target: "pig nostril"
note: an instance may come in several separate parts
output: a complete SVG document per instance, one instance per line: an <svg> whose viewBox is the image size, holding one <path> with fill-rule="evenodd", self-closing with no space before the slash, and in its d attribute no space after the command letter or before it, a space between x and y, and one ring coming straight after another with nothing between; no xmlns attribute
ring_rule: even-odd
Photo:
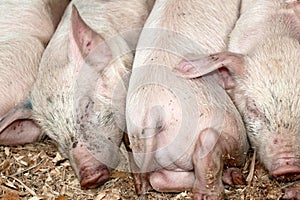
<svg viewBox="0 0 300 200"><path fill-rule="evenodd" d="M278 139L274 139L273 142L273 144L277 144L278 143Z"/></svg>

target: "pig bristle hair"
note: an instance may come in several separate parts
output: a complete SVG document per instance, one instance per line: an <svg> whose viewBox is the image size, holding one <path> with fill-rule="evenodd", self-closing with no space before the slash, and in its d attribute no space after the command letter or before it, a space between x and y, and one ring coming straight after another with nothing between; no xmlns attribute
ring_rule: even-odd
<svg viewBox="0 0 300 200"><path fill-rule="evenodd" d="M25 36L10 34L10 37L0 37L1 42L0 55L0 62L1 80L2 84L0 90L3 99L10 99L10 101L3 101L1 104L1 108L3 112L6 108L11 108L28 96L28 91L35 79L38 71L38 66L41 57L44 50L44 46L37 38L30 36ZM23 91L17 94L11 92L12 84L15 91ZM12 75L14 78L12 83ZM26 51L26 54L23 53Z"/></svg>
<svg viewBox="0 0 300 200"><path fill-rule="evenodd" d="M289 142L289 146L293 147L298 146L299 141L297 138L300 128L299 120L300 116L300 87L299 89L300 76L299 55L300 57L299 30L299 19L295 13L294 6L286 5L292 1L281 1L257 1L247 10L241 16L234 31L232 32L229 50L232 51L245 54L245 75L241 76L236 76L236 88L234 94L234 100L244 118L249 138L252 146L258 150L258 157L266 166L270 170L271 159L275 159L280 150L277 152L269 152L273 145L273 140L277 141L283 138L280 145L284 145L285 139ZM292 153L296 149L290 149ZM296 152L296 157L300 154ZM265 31L258 31L263 29ZM289 139L284 137L290 137Z"/></svg>
<svg viewBox="0 0 300 200"><path fill-rule="evenodd" d="M264 33L265 35L264 39L258 42L257 46L253 51L250 58L246 60L247 70L245 80L240 81L241 89L245 91L246 96L251 97L256 100L257 107L262 108L261 112L263 112L269 124L275 127L270 127L270 131L278 132L278 124L287 127L292 131L295 131L299 128L298 123L286 123L289 121L295 121L300 117L300 113L297 108L300 106L298 85L300 74L300 69L294 65L298 62L298 58L300 55L299 48L300 46L297 38L295 38L294 29L295 21L284 14L279 13L277 17L273 19L267 19L270 28ZM251 127L257 127L257 124L256 124ZM260 67L253 67L255 66L262 66Z"/></svg>
<svg viewBox="0 0 300 200"><path fill-rule="evenodd" d="M73 0L68 7L59 25L57 30L50 41L42 59L43 64L40 68L41 77L37 80L31 95L34 109L34 118L46 133L53 139L59 143L59 148L62 153L67 153L72 146L72 143L77 139L80 132L90 132L80 130L76 121L78 117L78 109L76 106L81 102L76 102L81 99L84 92L77 89L78 85L78 81L74 72L74 62L68 57L70 20L72 4L74 4L78 10L85 23L103 38L108 44L112 51L115 62L111 64L109 72L101 72L104 78L108 78L102 73L114 74L113 79L111 76L109 80L122 83L124 74L125 76L131 68L132 58L129 50L124 50L122 46L119 50L117 44L113 44L120 41L117 34L121 33L124 30L130 30L131 26L133 30L140 29L143 21L147 17L148 13L145 1L122 0L122 2L118 1L105 1L101 2L92 0L83 1L79 0ZM92 123L96 122L108 129L116 129L116 125L110 127L111 123L115 123L112 116L112 101L107 97L91 96L96 106L101 105L102 111L95 113L87 119L88 123L86 129L90 128L92 130ZM92 92L94 88L90 88L87 84L82 90L89 90ZM98 75L96 74L84 78L93 79ZM124 17L131 13L127 22ZM95 12L91 13L91 6ZM121 54L124 58L117 58ZM126 82L122 87L126 88ZM114 42L114 37L117 38ZM125 55L126 52L130 54Z"/></svg>
<svg viewBox="0 0 300 200"><path fill-rule="evenodd" d="M9 35L12 33L23 35L29 35L37 38L46 46L52 35L56 27L55 28L54 24L58 23L58 18L52 19L56 16L50 14L50 9L55 8L55 4L65 4L65 1L60 2L58 1L53 3L48 1L40 0L42 1L26 2L22 2L22 10L21 14L16 15L11 13L20 13L18 9L20 9L19 3L16 1L8 1L0 5L1 6L5 6L5 9L0 9L3 11L5 10L5 13L1 13L1 16L6 16L0 18L0 24L1 34L8 33L5 35Z"/></svg>

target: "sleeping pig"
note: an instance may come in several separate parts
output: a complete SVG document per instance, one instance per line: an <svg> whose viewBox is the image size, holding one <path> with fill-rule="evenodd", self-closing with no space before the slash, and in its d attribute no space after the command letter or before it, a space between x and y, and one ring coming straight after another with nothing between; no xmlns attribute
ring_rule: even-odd
<svg viewBox="0 0 300 200"><path fill-rule="evenodd" d="M148 0L114 0L110 1L102 0L73 0L67 9L57 29L43 55L38 76L30 96L33 110L33 117L37 123L46 133L52 139L57 143L59 151L69 160L78 177L83 188L94 188L109 180L110 170L118 166L119 158L119 147L123 134L125 122L121 122L123 113L117 109L125 107L125 96L122 92L126 85L123 78L130 71L132 62L132 52L128 45L134 46L137 40L138 34L148 14ZM122 38L126 35L127 42ZM114 88L118 87L119 92Z"/></svg>
<svg viewBox="0 0 300 200"><path fill-rule="evenodd" d="M31 112L23 111L23 107L31 107L31 103L26 101L27 97L37 75L39 63L43 52L46 46L55 30L64 11L70 0L33 0L29 1L15 0L2 0L0 6L0 87L1 98L0 103L0 144L10 145L11 144L21 144L35 141L39 139L42 135L39 127L34 124L32 120L28 118Z"/></svg>
<svg viewBox="0 0 300 200"><path fill-rule="evenodd" d="M300 114L299 110L300 104L300 65L299 61L300 51L300 46L299 42L300 36L300 1L270 0L255 0L249 5L239 19L230 37L229 52L223 52L207 56L202 56L189 62L183 61L178 67L177 72L183 76L190 78L195 78L206 74L216 69L226 68L227 71L221 79L224 83L225 90L227 89L243 117L246 124L247 131L252 147L256 149L258 154L259 159L264 165L272 177L285 180L294 179L300 179L300 125L299 127ZM286 198L294 198L299 190L299 184L298 188L290 189L285 195Z"/></svg>
<svg viewBox="0 0 300 200"><path fill-rule="evenodd" d="M145 24L139 40L135 57L127 95L126 108L126 119L129 139L135 163L132 168L140 175L136 181L137 192L143 197L146 192L152 188L158 191L177 192L192 189L194 194L194 199L221 199L224 194L224 186L222 182L222 173L225 165L229 167L233 167L243 164L249 146L247 140L245 129L241 117L230 98L219 84L217 73L212 73L195 80L187 80L177 76L173 71L184 56L196 52L203 54L226 50L228 41L228 37L237 19L239 11L239 0L222 1L172 0L174 1L156 0L151 13Z"/></svg>

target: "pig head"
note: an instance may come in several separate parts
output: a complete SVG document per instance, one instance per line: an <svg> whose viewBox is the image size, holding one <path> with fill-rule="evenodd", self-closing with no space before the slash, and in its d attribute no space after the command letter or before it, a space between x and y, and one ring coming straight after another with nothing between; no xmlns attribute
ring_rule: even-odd
<svg viewBox="0 0 300 200"><path fill-rule="evenodd" d="M106 182L109 178L110 170L116 168L119 162L119 146L123 137L124 125L124 115L126 83L125 77L131 68L132 54L125 40L120 36L122 31L129 31L133 29L140 29L148 12L146 1L90 1L75 1L68 7L60 24L43 55L37 80L31 93L32 107L34 113L33 117L50 138L56 141L59 150L70 162L78 177L83 188L94 188ZM130 15L129 19L119 18L119 15Z"/></svg>
<svg viewBox="0 0 300 200"><path fill-rule="evenodd" d="M223 86L228 91L243 117L246 125L247 131L252 147L257 150L260 161L265 165L271 176L278 178L285 178L298 179L300 174L300 128L299 124L300 114L299 110L300 102L300 89L299 85L300 79L300 69L299 58L300 54L299 35L299 7L300 5L298 1L256 1L242 14L235 27L231 35L231 39L229 47L230 52L222 52L192 60L189 62L183 61L176 70L182 76L189 78L197 78L217 69L219 70L219 77ZM255 14L258 9L262 12L257 16Z"/></svg>
<svg viewBox="0 0 300 200"><path fill-rule="evenodd" d="M40 75L45 78L37 81L31 94L33 104L34 116L37 122L47 133L50 137L57 142L60 150L70 161L77 174L81 178L81 187L94 187L107 181L109 177L109 168L115 168L118 163L118 150L122 137L122 131L115 122L111 99L112 95L113 87L117 82L125 74L130 63L130 57L113 60L113 52L103 38L91 29L83 22L75 8L73 8L71 20L68 50L68 59L65 66L48 66L58 68L56 73L45 71L41 71ZM46 60L42 60L41 65L48 64ZM48 73L54 76L47 76Z"/></svg>

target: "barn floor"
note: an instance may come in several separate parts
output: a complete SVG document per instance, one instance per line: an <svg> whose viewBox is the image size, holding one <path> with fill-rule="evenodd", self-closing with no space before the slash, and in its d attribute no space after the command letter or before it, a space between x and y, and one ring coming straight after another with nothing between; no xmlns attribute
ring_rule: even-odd
<svg viewBox="0 0 300 200"><path fill-rule="evenodd" d="M0 199L7 200L38 200L42 199L57 200L95 200L110 199L114 200L121 199L139 199L135 194L133 181L129 174L121 171L115 171L112 173L111 180L101 187L96 189L86 190L81 190L79 183L68 161L62 158L51 140L47 139L41 143L38 143L12 147L0 146ZM226 199L246 200L271 199L281 199L283 189L293 183L281 183L269 179L265 170L256 163L253 177L245 185L232 187L227 186L225 191ZM152 192L148 195L148 199L173 200L188 199L192 199L191 192L173 193L164 193ZM251 167L252 156L250 155L245 165L242 170L245 175L245 180L248 175ZM126 163L122 163L121 167L126 167Z"/></svg>

